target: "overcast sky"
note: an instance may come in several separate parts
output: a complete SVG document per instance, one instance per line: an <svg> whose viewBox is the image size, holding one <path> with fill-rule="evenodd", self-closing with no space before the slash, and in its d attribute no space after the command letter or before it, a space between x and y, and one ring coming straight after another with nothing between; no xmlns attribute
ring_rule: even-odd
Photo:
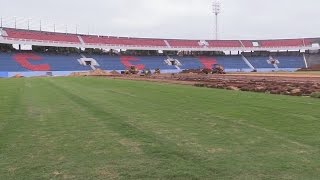
<svg viewBox="0 0 320 180"><path fill-rule="evenodd" d="M3 18L4 25L10 26L14 26L14 17L17 17L17 26L27 28L27 19L31 17L31 28L39 28L39 19L42 19L43 28L53 28L53 23L57 23L57 28L61 31L67 31L64 24L68 24L68 31L75 31L76 23L80 32L85 33L108 35L143 37L176 38L201 39L214 39L214 17L212 13L212 0L85 0L0 0L1 8L0 14ZM220 17L220 39L254 39L277 38L320 37L320 9L320 1L314 0L221 0L222 10Z"/></svg>

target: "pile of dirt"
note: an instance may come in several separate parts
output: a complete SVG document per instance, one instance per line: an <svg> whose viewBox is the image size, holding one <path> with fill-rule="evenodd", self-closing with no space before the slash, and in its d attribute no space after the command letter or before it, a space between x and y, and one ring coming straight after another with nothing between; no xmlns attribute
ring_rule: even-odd
<svg viewBox="0 0 320 180"><path fill-rule="evenodd" d="M112 74L106 71L99 69L95 69L97 70L93 70L89 72L89 76L105 76L112 75Z"/></svg>
<svg viewBox="0 0 320 180"><path fill-rule="evenodd" d="M70 75L71 76L77 77L82 76L107 76L118 75L119 73L115 71L109 72L99 69L95 69L97 70L93 70L88 72L75 72Z"/></svg>
<svg viewBox="0 0 320 180"><path fill-rule="evenodd" d="M111 71L110 74L115 75L120 75L120 73L114 70L115 71Z"/></svg>
<svg viewBox="0 0 320 180"><path fill-rule="evenodd" d="M17 75L13 76L13 78L22 78L25 77L19 74L15 74Z"/></svg>
<svg viewBox="0 0 320 180"><path fill-rule="evenodd" d="M278 94L296 96L309 96L315 92L320 92L320 76L307 76L298 74L294 74L294 76L283 74L279 75L275 74L261 75L257 74L253 75L243 75L239 74L229 75L212 75L198 74L188 73L186 74L176 74L172 75L168 74L158 75L153 75L149 77L145 77L133 76L127 77L123 76L122 78L127 78L138 80L151 81L172 83L177 84L182 84L191 85L199 87L215 88L239 91L247 91L263 93L274 94Z"/></svg>
<svg viewBox="0 0 320 180"><path fill-rule="evenodd" d="M88 76L89 73L87 72L74 72L69 75L69 76L73 77L77 77Z"/></svg>
<svg viewBox="0 0 320 180"><path fill-rule="evenodd" d="M184 70L180 73L183 74L201 74L202 72L202 70L198 69L186 69L188 70Z"/></svg>
<svg viewBox="0 0 320 180"><path fill-rule="evenodd" d="M248 79L226 78L215 78L217 79L212 78L209 80L202 80L198 78L196 79L183 79L189 81L197 81L194 86L203 87L214 88L234 90L248 91L264 93L277 94L289 95L296 96L310 96L314 92L320 91L320 83L316 82L309 81L303 82L295 82L283 80L281 81L277 81L266 79Z"/></svg>

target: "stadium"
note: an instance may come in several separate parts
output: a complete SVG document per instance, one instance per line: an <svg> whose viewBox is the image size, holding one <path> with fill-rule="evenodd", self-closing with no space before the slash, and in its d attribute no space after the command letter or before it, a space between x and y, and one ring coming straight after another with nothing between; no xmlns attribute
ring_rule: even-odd
<svg viewBox="0 0 320 180"><path fill-rule="evenodd" d="M214 0L213 7L215 38L169 38L155 37L149 38L134 36L112 36L105 33L95 34L57 31L55 24L52 29L45 29L42 21L34 28L30 28L30 20L20 21L15 18L9 21L1 17L0 42L0 179L320 179L320 112L320 37L298 38L259 38L253 39L243 38L223 40L219 38L218 19L221 12L221 3Z"/></svg>

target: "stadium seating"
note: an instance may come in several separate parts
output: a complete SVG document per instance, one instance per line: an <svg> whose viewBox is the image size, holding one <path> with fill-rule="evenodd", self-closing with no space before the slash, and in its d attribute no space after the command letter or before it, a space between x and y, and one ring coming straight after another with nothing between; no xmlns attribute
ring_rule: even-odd
<svg viewBox="0 0 320 180"><path fill-rule="evenodd" d="M82 35L81 37L85 43L90 44L94 44L113 45L118 45L137 46L148 46L165 47L167 46L164 41L165 40L157 39L152 39L136 38L132 38L114 37L94 36L90 36Z"/></svg>
<svg viewBox="0 0 320 180"><path fill-rule="evenodd" d="M309 54L311 55L306 55L306 59L308 67L314 66L316 65L320 65L320 54Z"/></svg>
<svg viewBox="0 0 320 180"><path fill-rule="evenodd" d="M127 69L131 66L135 66L140 70L147 68L153 70L159 68L162 70L195 69L208 68L212 68L214 64L220 64L228 71L246 71L251 69L242 58L242 56L226 56L206 57L208 56L200 57L171 57L178 60L182 65L178 67L165 64L166 56L117 56L97 55L85 56L88 58L94 58L100 66L96 67L105 70L123 70ZM87 71L93 69L89 66L84 66L80 64L78 60L82 58L82 56L78 54L65 55L28 53L0 53L0 72L38 71ZM279 61L278 67L284 69L296 69L305 67L303 56L278 56L280 57L273 57ZM267 69L271 70L275 67L267 62L270 57L258 57L247 57L248 61L257 69Z"/></svg>
<svg viewBox="0 0 320 180"><path fill-rule="evenodd" d="M78 59L82 58L81 56L77 54L67 55L53 55L41 54L42 58L43 58L42 62L45 63L49 64L51 68L51 71L84 71L91 70L91 67L89 66L82 66L78 61Z"/></svg>
<svg viewBox="0 0 320 180"><path fill-rule="evenodd" d="M209 45L209 47L242 47L241 43L239 42L241 41L235 40L216 40L214 41L208 41Z"/></svg>
<svg viewBox="0 0 320 180"><path fill-rule="evenodd" d="M176 57L181 63L182 64L181 69L189 69L208 68L212 68L214 64L218 64L222 65L225 69L235 71L241 71L246 69L250 69L250 68L243 60L241 56L218 56L216 57L184 57L182 58Z"/></svg>
<svg viewBox="0 0 320 180"><path fill-rule="evenodd" d="M312 46L314 42L315 43L320 44L320 39L318 38L308 38L304 39L304 44L307 46Z"/></svg>
<svg viewBox="0 0 320 180"><path fill-rule="evenodd" d="M247 57L247 60L251 63L254 68L259 69L270 68L274 69L274 66L270 64L268 64L267 59L268 61L269 57Z"/></svg>
<svg viewBox="0 0 320 180"><path fill-rule="evenodd" d="M179 62L183 65L179 68L184 69L196 69L203 68L206 66L202 64L199 60L199 58L193 57L174 57L174 58L179 60Z"/></svg>
<svg viewBox="0 0 320 180"><path fill-rule="evenodd" d="M104 45L117 46L140 47L154 47L169 48L167 47L176 48L241 48L243 47L250 48L254 47L259 48L272 48L295 47L298 49L302 47L306 46L310 47L313 43L320 43L320 38L293 39L264 40L208 40L202 41L198 40L176 39L170 39L144 38L120 37L105 36L83 35L49 32L39 31L18 29L8 28L3 28L4 32L4 39L15 40L19 40L26 41L24 40L39 42L37 41L56 42L54 43L82 44L79 38L80 36L84 43L90 45ZM252 45L255 41L257 45Z"/></svg>
<svg viewBox="0 0 320 180"><path fill-rule="evenodd" d="M82 57L79 55L51 55L47 54L25 53L17 53L13 54L5 53L0 53L0 71L7 72L40 71L86 71L92 69L88 66L83 66L77 61Z"/></svg>
<svg viewBox="0 0 320 180"><path fill-rule="evenodd" d="M305 67L303 56L278 56L273 58L279 61L279 64L276 65L281 69L297 69ZM274 69L275 67L271 64L268 63L269 57L247 57L248 61L257 69Z"/></svg>
<svg viewBox="0 0 320 180"><path fill-rule="evenodd" d="M158 56L160 57L146 56L141 56L137 57L129 56L120 56L122 57L114 56L116 57L110 56L101 56L95 55L90 57L94 58L99 64L101 69L106 70L124 70L130 68L130 66L135 66L140 70L147 68L145 69L151 69L153 70L159 68L165 70L176 69L176 67L167 65L164 61L167 57Z"/></svg>
<svg viewBox="0 0 320 180"><path fill-rule="evenodd" d="M304 46L304 44L303 39L291 39L287 40L267 40L259 41L261 47L299 47Z"/></svg>
<svg viewBox="0 0 320 180"><path fill-rule="evenodd" d="M241 71L245 69L250 69L250 68L244 61L241 56L218 56L217 58L216 56L217 62L217 63L221 65L226 69L228 69L236 71Z"/></svg>
<svg viewBox="0 0 320 180"><path fill-rule="evenodd" d="M20 40L37 40L55 42L74 43L80 43L80 41L77 35L61 33L44 32L38 31L22 30L6 28L4 30L6 31L8 38Z"/></svg>
<svg viewBox="0 0 320 180"><path fill-rule="evenodd" d="M26 71L26 69L24 68L14 60L13 59L13 55L15 54L7 53L0 53L0 73L1 71L3 72L12 71L17 72L22 71Z"/></svg>
<svg viewBox="0 0 320 180"><path fill-rule="evenodd" d="M247 40L241 40L240 42L242 43L243 47L247 47L250 48L255 47L253 45L253 41Z"/></svg>
<svg viewBox="0 0 320 180"><path fill-rule="evenodd" d="M303 68L305 67L305 63L303 57L301 56L277 56L276 58L279 62L278 67L281 68L296 68L298 69Z"/></svg>
<svg viewBox="0 0 320 180"><path fill-rule="evenodd" d="M181 47L186 48L184 47L193 48L199 48L204 46L209 47L221 48L226 47L242 47L240 41L236 40L217 40L203 41L206 44L201 44L202 41L199 40L167 40L171 47Z"/></svg>
<svg viewBox="0 0 320 180"><path fill-rule="evenodd" d="M171 47L186 48L184 47L193 48L197 48L202 47L199 44L200 41L194 40L167 40L167 41L170 45Z"/></svg>

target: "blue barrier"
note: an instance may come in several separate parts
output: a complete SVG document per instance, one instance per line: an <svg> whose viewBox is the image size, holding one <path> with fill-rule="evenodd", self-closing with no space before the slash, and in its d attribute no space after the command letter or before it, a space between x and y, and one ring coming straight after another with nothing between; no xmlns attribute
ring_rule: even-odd
<svg viewBox="0 0 320 180"><path fill-rule="evenodd" d="M7 78L8 76L8 72L0 72L0 78Z"/></svg>

